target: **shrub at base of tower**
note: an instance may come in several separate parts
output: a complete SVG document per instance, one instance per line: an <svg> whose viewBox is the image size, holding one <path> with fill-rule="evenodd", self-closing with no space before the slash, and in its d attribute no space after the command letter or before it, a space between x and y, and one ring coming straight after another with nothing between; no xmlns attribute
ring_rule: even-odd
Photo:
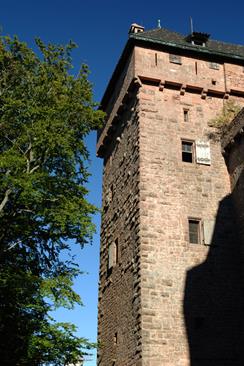
<svg viewBox="0 0 244 366"><path fill-rule="evenodd" d="M88 154L83 138L92 130L100 127L103 116L101 112L95 110L90 83L87 79L88 71L86 66L82 66L76 79L70 75L72 43L66 46L44 45L40 40L36 40L39 57L23 43L16 39L1 37L0 42L0 203L0 333L1 340L0 351L1 365L66 365L81 362L85 350L93 345L75 335L75 328L72 324L56 323L50 316L50 312L61 306L72 309L75 304L81 304L81 299L72 289L73 280L80 272L72 257L68 260L64 260L75 243L82 246L91 239L94 228L90 217L97 209L86 201L87 191L84 186L88 178L86 163Z"/></svg>

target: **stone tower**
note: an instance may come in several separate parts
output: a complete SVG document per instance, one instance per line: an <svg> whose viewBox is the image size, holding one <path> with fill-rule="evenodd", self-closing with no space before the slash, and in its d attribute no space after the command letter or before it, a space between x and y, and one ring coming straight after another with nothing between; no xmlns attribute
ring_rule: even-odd
<svg viewBox="0 0 244 366"><path fill-rule="evenodd" d="M211 137L214 129L208 125L227 101L231 99L244 106L244 47L211 40L208 34L196 32L186 36L160 28L149 31L134 23L129 31L129 38L102 99L102 107L107 113L106 123L98 135L97 154L104 159L99 301L99 334L100 348L98 358L98 366L243 366L242 347L242 324L243 300L240 283L239 245L232 213L229 178L218 141Z"/></svg>

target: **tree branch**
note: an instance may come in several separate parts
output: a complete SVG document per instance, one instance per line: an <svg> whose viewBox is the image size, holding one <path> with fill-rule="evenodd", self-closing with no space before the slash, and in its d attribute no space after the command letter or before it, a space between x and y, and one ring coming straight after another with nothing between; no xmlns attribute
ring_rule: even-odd
<svg viewBox="0 0 244 366"><path fill-rule="evenodd" d="M40 167L40 165L38 165L34 167L29 171L29 175L30 174L32 173Z"/></svg>
<svg viewBox="0 0 244 366"><path fill-rule="evenodd" d="M11 189L7 189L7 191L6 191L3 199L0 205L0 212L2 212L9 199L9 196L12 191Z"/></svg>

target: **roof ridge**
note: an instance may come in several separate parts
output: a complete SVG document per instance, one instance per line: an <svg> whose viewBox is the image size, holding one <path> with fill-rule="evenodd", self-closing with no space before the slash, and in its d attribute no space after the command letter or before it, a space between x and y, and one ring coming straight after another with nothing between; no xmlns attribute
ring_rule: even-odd
<svg viewBox="0 0 244 366"><path fill-rule="evenodd" d="M187 35L170 29L168 28L163 27L159 28L155 28L147 30L146 30L139 35L143 36L144 33L160 31L161 30L165 30L165 31L173 33L178 35L184 38L188 36ZM237 46L244 47L244 44L235 43L229 42L224 41L211 38L210 37L209 41L213 41L219 43L221 43L225 45L232 45ZM202 32L197 32L200 33L204 33Z"/></svg>
<svg viewBox="0 0 244 366"><path fill-rule="evenodd" d="M143 31L145 32L140 32L143 33L152 32L156 31L165 30L165 31L173 33L183 37L185 37L185 35L179 32L169 29L169 28L162 27L160 28L155 28L147 30Z"/></svg>

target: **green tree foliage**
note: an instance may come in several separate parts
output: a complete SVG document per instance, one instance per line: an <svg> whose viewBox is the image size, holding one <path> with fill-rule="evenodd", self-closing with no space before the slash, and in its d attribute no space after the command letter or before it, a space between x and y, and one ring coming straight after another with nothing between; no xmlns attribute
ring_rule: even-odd
<svg viewBox="0 0 244 366"><path fill-rule="evenodd" d="M87 165L88 153L83 139L90 131L100 127L104 115L96 109L92 97L92 88L87 78L89 70L83 64L77 77L71 76L71 52L74 47L72 43L66 46L46 45L37 39L39 57L23 43L16 38L1 37L0 42L0 238L0 351L1 365L62 365L75 364L82 359L83 352L91 346L86 340L75 336L75 328L72 324L56 323L50 316L50 312L60 306L71 308L76 304L81 304L81 299L72 289L73 280L79 273L79 269L72 259L64 260L71 251L70 243L76 243L81 246L91 239L94 228L90 217L95 211L95 207L88 203L86 199L87 190L84 186L88 178Z"/></svg>

